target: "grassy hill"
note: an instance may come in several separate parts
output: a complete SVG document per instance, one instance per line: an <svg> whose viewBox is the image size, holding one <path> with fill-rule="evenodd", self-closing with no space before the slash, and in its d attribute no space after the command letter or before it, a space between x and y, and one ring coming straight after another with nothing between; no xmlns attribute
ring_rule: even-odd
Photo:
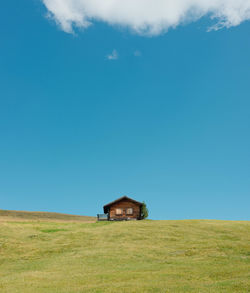
<svg viewBox="0 0 250 293"><path fill-rule="evenodd" d="M96 217L83 216L79 216L66 214L50 212L34 212L20 211L0 210L0 221L21 221L19 220L26 221L34 220L41 221L60 221L58 222L68 221L79 222L77 221L84 222L91 222L96 221Z"/></svg>
<svg viewBox="0 0 250 293"><path fill-rule="evenodd" d="M65 221L59 222L53 220L49 221L25 220L13 221L0 218L0 293L7 293L16 292L45 293L56 292L60 293L87 292L99 293L104 292L190 292L194 293L213 292L250 292L250 222L217 221L203 220L171 221L100 222L94 223Z"/></svg>

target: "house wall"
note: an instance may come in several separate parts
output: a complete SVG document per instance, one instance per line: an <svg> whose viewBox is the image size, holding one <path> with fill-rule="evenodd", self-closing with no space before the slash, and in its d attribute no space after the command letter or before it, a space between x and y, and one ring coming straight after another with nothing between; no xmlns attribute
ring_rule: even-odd
<svg viewBox="0 0 250 293"><path fill-rule="evenodd" d="M109 214L110 220L135 219L140 219L140 205L133 202L126 200L124 200L117 203L114 203L111 207L110 205L110 210ZM131 208L133 209L133 213L132 215L128 215L126 214L126 210L127 208ZM116 215L116 209L122 209L123 211L122 215Z"/></svg>

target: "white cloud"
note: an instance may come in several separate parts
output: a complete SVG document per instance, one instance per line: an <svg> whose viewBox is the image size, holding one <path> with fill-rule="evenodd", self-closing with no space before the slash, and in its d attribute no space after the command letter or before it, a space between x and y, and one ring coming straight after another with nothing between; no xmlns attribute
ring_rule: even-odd
<svg viewBox="0 0 250 293"><path fill-rule="evenodd" d="M96 21L104 22L113 25L117 25L129 28L133 31L139 34L153 35L157 35L177 26L189 22L196 21L206 15L215 20L215 24L210 29L218 29L225 27L237 26L244 21L250 19L250 0L42 0L48 10L49 14L64 31L69 33L73 32L74 27L86 28Z"/></svg>
<svg viewBox="0 0 250 293"><path fill-rule="evenodd" d="M114 49L111 54L110 54L105 57L109 60L117 60L119 56L118 57L118 52Z"/></svg>

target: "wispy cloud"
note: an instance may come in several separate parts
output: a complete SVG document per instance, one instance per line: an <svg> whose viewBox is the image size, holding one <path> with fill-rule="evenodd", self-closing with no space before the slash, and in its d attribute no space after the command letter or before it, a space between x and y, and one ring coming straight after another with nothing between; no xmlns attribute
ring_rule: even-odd
<svg viewBox="0 0 250 293"><path fill-rule="evenodd" d="M86 28L96 21L102 21L112 25L116 25L128 27L133 31L139 34L148 35L157 35L166 31L170 28L174 28L181 24L189 22L194 22L207 15L212 19L214 23L209 29L217 30L224 27L228 28L234 26L236 26L245 21L250 19L250 0L42 0L48 10L48 13L65 32L73 33L74 27Z"/></svg>
<svg viewBox="0 0 250 293"><path fill-rule="evenodd" d="M111 54L109 54L105 57L109 60L117 60L119 57L117 50L114 49Z"/></svg>
<svg viewBox="0 0 250 293"><path fill-rule="evenodd" d="M136 57L140 57L142 55L141 52L142 51L137 50L135 51L134 51L133 55Z"/></svg>

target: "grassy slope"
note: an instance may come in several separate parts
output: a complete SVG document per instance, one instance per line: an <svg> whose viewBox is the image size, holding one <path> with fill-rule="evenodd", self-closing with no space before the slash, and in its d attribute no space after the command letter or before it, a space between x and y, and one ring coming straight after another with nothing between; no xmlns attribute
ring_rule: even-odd
<svg viewBox="0 0 250 293"><path fill-rule="evenodd" d="M140 221L111 223L107 222L91 223L19 221L0 221L0 292L33 292L56 292L60 293L81 292L214 292L250 292L250 222L240 222L197 220L191 221Z"/></svg>
<svg viewBox="0 0 250 293"><path fill-rule="evenodd" d="M34 220L41 221L60 221L58 222L65 221L72 221L74 222L79 221L84 222L88 221L92 222L97 220L96 219L95 217L83 216L79 216L66 214L49 212L34 212L18 211L0 210L0 221L17 221L21 220L26 221Z"/></svg>

